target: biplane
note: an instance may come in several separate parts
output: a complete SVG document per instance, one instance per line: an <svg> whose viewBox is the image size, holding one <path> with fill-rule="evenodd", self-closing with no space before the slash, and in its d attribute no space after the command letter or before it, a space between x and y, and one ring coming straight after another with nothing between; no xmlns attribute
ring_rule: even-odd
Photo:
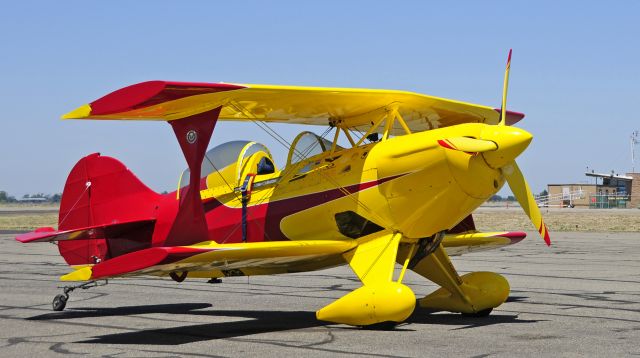
<svg viewBox="0 0 640 358"><path fill-rule="evenodd" d="M235 84L149 81L122 88L62 116L66 119L125 120L157 120L169 123L188 164L174 193L158 194L147 187L118 160L98 153L85 156L72 169L64 187L57 228L41 228L17 237L18 242L57 242L60 254L72 270L60 280L81 282L67 288L52 301L54 310L63 310L73 289L115 278L149 275L167 277L176 281L312 271L348 264L363 285L317 311L318 320L361 326L402 322L408 318L417 304L424 308L484 317L508 298L510 287L505 277L493 272L474 272L459 276L449 257L514 244L526 237L525 232L478 232L470 214L507 183L545 242L550 245L549 234L530 189L515 161L533 139L529 133L512 125L525 116L505 109L511 51L509 53L500 109L404 91ZM286 165L278 169L267 146L251 141L231 141L208 149L217 121L255 122L289 148ZM441 286L434 292L418 300L410 288L402 283L408 269ZM305 130L290 143L269 127L272 122L326 127L323 136Z"/></svg>

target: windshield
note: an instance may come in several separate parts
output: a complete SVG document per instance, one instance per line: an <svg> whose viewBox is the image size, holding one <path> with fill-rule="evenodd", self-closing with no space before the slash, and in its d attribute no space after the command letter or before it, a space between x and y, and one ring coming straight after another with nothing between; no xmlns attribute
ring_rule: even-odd
<svg viewBox="0 0 640 358"><path fill-rule="evenodd" d="M294 141L290 150L288 158L288 164L294 164L311 157L331 149L333 143L319 136L314 133L305 131L299 134ZM344 149L341 147L336 145L336 149Z"/></svg>

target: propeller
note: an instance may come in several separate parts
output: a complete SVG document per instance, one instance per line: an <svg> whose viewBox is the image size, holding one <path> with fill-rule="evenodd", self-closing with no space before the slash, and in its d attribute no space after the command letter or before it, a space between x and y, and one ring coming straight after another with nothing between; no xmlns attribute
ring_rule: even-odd
<svg viewBox="0 0 640 358"><path fill-rule="evenodd" d="M513 161L501 169L505 176L509 186L522 208L530 219L533 224L537 229L547 246L551 245L548 229L543 219L540 211L529 186L515 161Z"/></svg>
<svg viewBox="0 0 640 358"><path fill-rule="evenodd" d="M504 77L502 98L500 116L500 121L498 125L504 126L506 122L506 108L507 96L508 86L510 67L511 63L512 49L510 49L507 61Z"/></svg>
<svg viewBox="0 0 640 358"><path fill-rule="evenodd" d="M534 197L528 184L516 162L513 160L501 168L511 190L525 212L545 242L547 246L551 246L550 236ZM501 109L499 126L505 126L506 118L506 109L508 85L512 53L510 48L504 76Z"/></svg>
<svg viewBox="0 0 640 358"><path fill-rule="evenodd" d="M477 139L464 137L456 137L439 140L438 143L445 148L466 152L474 155L481 153L488 165L495 169L500 169L505 177L507 182L515 197L547 245L551 244L548 230L530 188L514 159L524 151L532 139L531 134L519 128L506 126L506 109L507 93L512 51L510 50L505 71L500 116L500 120L497 126L488 126L483 129L481 138Z"/></svg>

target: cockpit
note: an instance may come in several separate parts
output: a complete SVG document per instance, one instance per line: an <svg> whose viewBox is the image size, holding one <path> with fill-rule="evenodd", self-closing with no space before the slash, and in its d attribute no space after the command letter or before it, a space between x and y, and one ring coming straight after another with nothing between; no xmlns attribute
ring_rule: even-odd
<svg viewBox="0 0 640 358"><path fill-rule="evenodd" d="M231 141L217 146L206 152L202 165L202 177L206 179L206 188L212 188L223 186L233 189L241 187L248 174L256 175L255 182L263 178L272 178L278 171L271 154L267 147L260 143L249 141ZM288 154L286 166L288 168L310 158L331 150L342 150L343 148L311 132L305 131L295 137ZM183 188L189 184L190 172L187 168L180 177L179 188ZM307 172L312 166L308 164L296 172L301 173ZM216 172L218 175L209 175Z"/></svg>
<svg viewBox="0 0 640 358"><path fill-rule="evenodd" d="M207 179L207 187L211 188L223 185L233 188L238 187L243 179L247 174L264 175L276 173L277 169L274 163L270 152L265 146L257 142L245 141L231 141L217 146L206 152L202 165L202 177ZM184 170L180 179L180 188L188 186L190 178L190 170ZM209 175L215 172L219 175Z"/></svg>

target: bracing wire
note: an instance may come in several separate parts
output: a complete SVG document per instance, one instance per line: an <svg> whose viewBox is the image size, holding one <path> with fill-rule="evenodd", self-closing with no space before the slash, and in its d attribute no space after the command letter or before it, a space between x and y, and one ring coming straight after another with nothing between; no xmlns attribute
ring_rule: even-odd
<svg viewBox="0 0 640 358"><path fill-rule="evenodd" d="M291 144L271 128L269 127L267 123L258 119L249 111L239 104L234 102L228 103L236 110L244 114L249 119L287 149L287 150L291 150ZM349 198L371 215L376 217L382 222L386 221L363 203L350 192L336 181L335 179L320 171L319 173L322 175L347 197ZM297 150L297 148L292 148L297 153L299 157L309 159ZM298 167L296 166L292 166L291 170ZM327 135L332 128L328 128Z"/></svg>

